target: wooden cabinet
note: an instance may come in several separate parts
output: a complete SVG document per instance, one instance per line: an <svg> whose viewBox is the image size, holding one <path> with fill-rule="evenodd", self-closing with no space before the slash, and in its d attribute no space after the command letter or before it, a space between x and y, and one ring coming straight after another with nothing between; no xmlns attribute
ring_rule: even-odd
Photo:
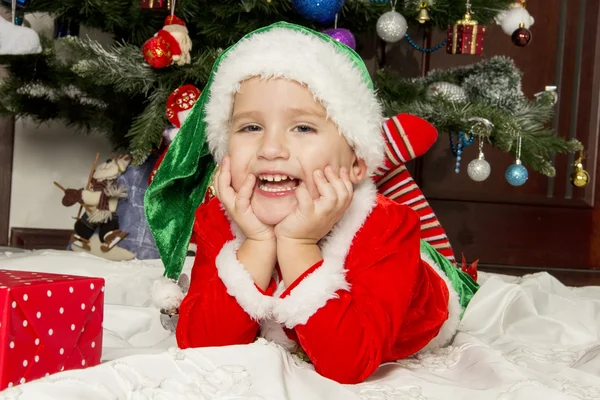
<svg viewBox="0 0 600 400"><path fill-rule="evenodd" d="M530 170L528 183L520 187L512 187L505 181L504 172L514 159L486 145L484 152L492 167L492 176L481 184L470 180L466 172L467 163L477 157L477 145L469 146L464 154L460 174L454 172L454 159L451 154L447 134L443 133L432 150L415 163L415 177L447 231L454 248L458 255L463 251L470 261L478 258L483 265L525 266L541 268L600 269L600 208L598 204L599 186L596 177L598 162L598 135L600 104L600 2L596 0L533 0L526 3L535 20L532 43L524 48L514 47L509 36L503 33L499 26L490 25L485 42L485 57L501 54L511 57L523 73L523 90L529 98L544 89L546 85L558 85L559 100L553 125L560 136L577 138L584 144L586 151L584 166L591 176L590 184L584 189L575 188L568 182L574 155L555 157L556 177L551 179ZM445 68L477 62L480 57L449 55L442 50L430 55L426 63L430 69ZM434 45L443 40L444 34L436 31L430 39Z"/></svg>

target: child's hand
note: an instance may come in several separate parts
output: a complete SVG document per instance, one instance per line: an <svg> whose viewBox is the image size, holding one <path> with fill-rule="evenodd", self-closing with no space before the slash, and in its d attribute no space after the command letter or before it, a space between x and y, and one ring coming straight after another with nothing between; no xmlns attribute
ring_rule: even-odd
<svg viewBox="0 0 600 400"><path fill-rule="evenodd" d="M306 244L315 244L331 231L334 225L342 218L352 201L353 195L353 187L347 168L340 168L339 176L329 165L324 171L316 170L313 174L315 183L321 197L314 201L303 183L295 191L298 203L297 209L275 227L275 235L278 240L291 240Z"/></svg>
<svg viewBox="0 0 600 400"><path fill-rule="evenodd" d="M250 204L252 194L255 186L256 177L249 173L237 194L231 185L231 162L229 157L225 156L222 164L215 178L217 185L216 195L224 206L230 216L243 232L247 239L258 241L267 241L274 240L274 233L272 227L262 223L256 216L253 211Z"/></svg>

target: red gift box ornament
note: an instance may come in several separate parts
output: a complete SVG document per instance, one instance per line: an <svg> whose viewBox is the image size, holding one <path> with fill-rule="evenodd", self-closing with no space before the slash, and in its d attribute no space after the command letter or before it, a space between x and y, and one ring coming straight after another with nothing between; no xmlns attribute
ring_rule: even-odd
<svg viewBox="0 0 600 400"><path fill-rule="evenodd" d="M467 3L467 10L462 20L457 21L456 25L449 25L447 29L447 41L446 50L448 54L482 55L483 51L486 31L486 26L479 26L477 21L472 18L471 8L469 3Z"/></svg>
<svg viewBox="0 0 600 400"><path fill-rule="evenodd" d="M161 10L165 10L167 11L171 10L171 0L141 0L141 4L140 2L141 9Z"/></svg>
<svg viewBox="0 0 600 400"><path fill-rule="evenodd" d="M103 328L104 279L96 278L20 271L0 270L0 390L65 370L77 369L100 364Z"/></svg>

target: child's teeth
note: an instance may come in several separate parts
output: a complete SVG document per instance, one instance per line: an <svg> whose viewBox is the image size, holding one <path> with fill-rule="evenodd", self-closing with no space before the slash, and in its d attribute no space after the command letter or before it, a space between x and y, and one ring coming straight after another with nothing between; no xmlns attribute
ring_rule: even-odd
<svg viewBox="0 0 600 400"><path fill-rule="evenodd" d="M261 190L269 192L277 192L290 191L296 189L297 185L293 187L269 187L265 184L264 184L259 185L259 186Z"/></svg>
<svg viewBox="0 0 600 400"><path fill-rule="evenodd" d="M282 180L282 177L279 175L274 175L274 177L273 177L275 182L278 182Z"/></svg>

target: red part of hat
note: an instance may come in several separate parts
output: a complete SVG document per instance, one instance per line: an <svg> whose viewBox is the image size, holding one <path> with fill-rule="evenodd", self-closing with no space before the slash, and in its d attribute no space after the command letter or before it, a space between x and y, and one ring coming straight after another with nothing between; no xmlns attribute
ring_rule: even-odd
<svg viewBox="0 0 600 400"><path fill-rule="evenodd" d="M170 15L165 18L165 22L164 25L180 25L185 26L185 22L180 18L174 15Z"/></svg>
<svg viewBox="0 0 600 400"><path fill-rule="evenodd" d="M169 44L170 50L172 55L181 55L182 51L180 46L177 40L168 32L164 30L159 30L157 33L156 37L162 38L163 40Z"/></svg>
<svg viewBox="0 0 600 400"><path fill-rule="evenodd" d="M178 128L181 128L181 121L179 121L178 112L185 111L191 109L201 95L201 91L193 85L187 84L176 88L170 95L167 100L167 117L170 122Z"/></svg>

